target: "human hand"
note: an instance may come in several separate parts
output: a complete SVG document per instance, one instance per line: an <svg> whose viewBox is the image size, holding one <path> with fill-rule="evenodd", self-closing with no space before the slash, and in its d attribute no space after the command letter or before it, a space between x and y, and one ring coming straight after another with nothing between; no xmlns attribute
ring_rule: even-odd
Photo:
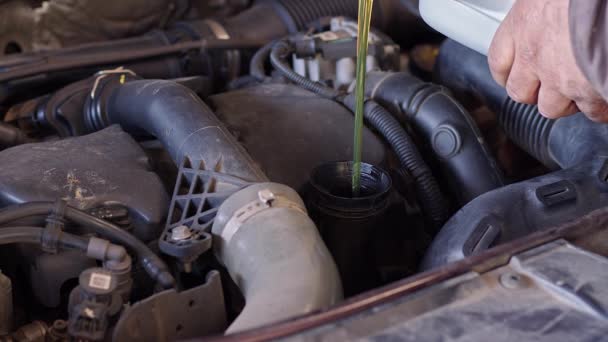
<svg viewBox="0 0 608 342"><path fill-rule="evenodd" d="M512 9L498 30L491 45L488 59L493 76L498 83L506 87L511 98L519 103L538 104L539 111L546 117L554 119L570 115L581 111L594 121L608 122L608 105L585 77L577 65L572 47L569 26L569 0L517 0Z"/></svg>

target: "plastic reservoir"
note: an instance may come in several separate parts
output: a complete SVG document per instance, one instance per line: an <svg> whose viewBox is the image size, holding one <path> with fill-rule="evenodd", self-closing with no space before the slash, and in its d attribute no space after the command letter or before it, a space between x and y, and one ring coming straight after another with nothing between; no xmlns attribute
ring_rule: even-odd
<svg viewBox="0 0 608 342"><path fill-rule="evenodd" d="M432 27L448 37L485 55L487 54L493 38L499 26L506 16L516 0L420 0L420 13L424 20Z"/></svg>

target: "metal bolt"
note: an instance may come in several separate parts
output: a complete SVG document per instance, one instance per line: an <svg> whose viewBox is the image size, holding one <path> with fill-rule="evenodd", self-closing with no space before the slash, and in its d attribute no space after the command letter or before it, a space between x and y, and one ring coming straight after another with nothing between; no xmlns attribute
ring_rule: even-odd
<svg viewBox="0 0 608 342"><path fill-rule="evenodd" d="M268 189L263 189L265 190L260 190L258 193L259 200L264 203L264 204L269 205L276 199L275 195L272 191Z"/></svg>
<svg viewBox="0 0 608 342"><path fill-rule="evenodd" d="M500 276L500 282L502 286L508 289L518 289L524 287L524 283L522 275L515 273L505 273Z"/></svg>
<svg viewBox="0 0 608 342"><path fill-rule="evenodd" d="M55 320L53 324L53 329L57 332L62 333L67 331L67 322L63 320Z"/></svg>
<svg viewBox="0 0 608 342"><path fill-rule="evenodd" d="M190 239L193 235L193 234L192 230L188 227L184 225L176 227L171 230L171 239L175 241L182 241Z"/></svg>

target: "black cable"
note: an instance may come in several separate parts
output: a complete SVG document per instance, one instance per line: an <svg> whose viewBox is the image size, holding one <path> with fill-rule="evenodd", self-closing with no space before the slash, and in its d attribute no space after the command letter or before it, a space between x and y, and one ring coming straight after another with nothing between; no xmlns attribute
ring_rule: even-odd
<svg viewBox="0 0 608 342"><path fill-rule="evenodd" d="M383 107L373 101L367 101L365 105L364 116L367 123L381 134L385 140L389 143L396 154L401 164L413 178L416 192L424 213L434 228L440 228L445 222L449 216L449 208L439 186L438 182L433 175L431 170L422 157L419 152L416 145L407 132L395 118ZM342 102L354 112L355 107L354 95L349 95Z"/></svg>
<svg viewBox="0 0 608 342"><path fill-rule="evenodd" d="M108 222L71 207L67 207L65 212L66 218L88 230L116 243L124 246L134 252L149 275L164 287L169 288L174 286L174 279L163 260L151 251L149 247L132 235L118 227ZM0 211L0 224L4 224L28 217L37 216L45 216L52 212L55 205L53 202L32 202L8 207Z"/></svg>
<svg viewBox="0 0 608 342"><path fill-rule="evenodd" d="M298 85L325 98L334 99L341 95L341 93L321 83L313 81L296 73L289 64L286 59L289 56L294 52L293 47L289 42L283 40L275 44L271 50L270 59L273 67L285 77L289 80Z"/></svg>
<svg viewBox="0 0 608 342"><path fill-rule="evenodd" d="M257 80L261 82L267 77L265 69L266 60L267 61L274 46L278 42L274 41L267 44L256 52L252 58L250 64L250 75L254 77Z"/></svg>
<svg viewBox="0 0 608 342"><path fill-rule="evenodd" d="M254 48L259 47L266 43L247 39L243 40L237 39L232 39L228 40L201 40L179 43L174 45L139 49L135 51L128 53L124 51L114 52L99 52L69 56L60 55L44 57L40 62L23 64L18 67L0 73L0 83L1 83L45 73L64 71L79 68L102 65L110 65L134 61L135 60L154 58L175 54L194 49L237 49Z"/></svg>

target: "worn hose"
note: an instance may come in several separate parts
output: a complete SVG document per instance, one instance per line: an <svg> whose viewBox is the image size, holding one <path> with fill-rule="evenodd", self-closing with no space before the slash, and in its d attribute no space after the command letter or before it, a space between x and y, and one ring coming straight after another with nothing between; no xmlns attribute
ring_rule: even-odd
<svg viewBox="0 0 608 342"><path fill-rule="evenodd" d="M313 81L296 73L287 61L287 57L291 55L294 51L293 45L284 40L275 44L272 49L270 55L270 59L273 67L286 78L294 83L327 99L336 99L340 94L339 92L321 83Z"/></svg>
<svg viewBox="0 0 608 342"><path fill-rule="evenodd" d="M382 137L389 143L396 154L401 164L409 173L413 177L415 189L424 213L434 228L439 228L449 218L449 208L439 186L430 169L420 154L415 144L407 132L393 116L383 107L373 101L367 101L364 110L364 117L367 123L379 132ZM344 103L347 107L354 111L354 96L350 95L345 98Z"/></svg>
<svg viewBox="0 0 608 342"><path fill-rule="evenodd" d="M76 209L68 206L65 211L66 218L88 230L112 241L124 246L134 252L147 273L163 287L168 288L174 286L174 279L169 271L167 266L149 247L132 235L118 227L110 223ZM8 207L0 211L0 224L6 224L21 219L38 216L44 216L50 214L56 206L53 202L34 202Z"/></svg>

